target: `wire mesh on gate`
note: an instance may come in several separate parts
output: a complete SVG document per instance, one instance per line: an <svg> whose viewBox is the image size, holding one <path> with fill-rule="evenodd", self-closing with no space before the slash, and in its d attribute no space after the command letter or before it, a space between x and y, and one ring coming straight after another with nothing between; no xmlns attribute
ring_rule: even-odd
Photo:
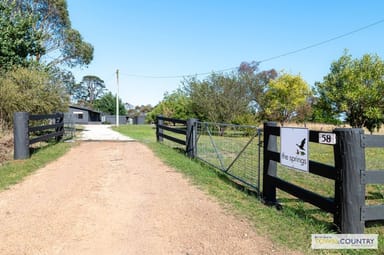
<svg viewBox="0 0 384 255"><path fill-rule="evenodd" d="M201 160L224 172L239 181L255 189L259 192L260 190L260 154L261 130L255 126L235 125L218 123L202 122L198 122L197 157Z"/></svg>
<svg viewBox="0 0 384 255"><path fill-rule="evenodd" d="M67 139L72 139L74 136L75 138L75 132L76 130L74 122L74 118L73 114L67 113L65 113L64 116L64 138Z"/></svg>

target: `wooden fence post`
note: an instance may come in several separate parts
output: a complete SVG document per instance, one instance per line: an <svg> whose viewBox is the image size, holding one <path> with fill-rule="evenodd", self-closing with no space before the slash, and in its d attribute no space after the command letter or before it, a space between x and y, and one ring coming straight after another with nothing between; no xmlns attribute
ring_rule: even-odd
<svg viewBox="0 0 384 255"><path fill-rule="evenodd" d="M264 203L268 205L274 205L277 203L276 196L276 186L270 180L269 176L277 176L277 162L273 161L270 157L267 151L269 150L273 151L277 151L277 137L270 134L269 127L276 127L278 123L274 122L266 122L264 124L263 137L264 135L263 150L263 191L262 191Z"/></svg>
<svg viewBox="0 0 384 255"><path fill-rule="evenodd" d="M161 136L163 133L163 129L159 127L159 125L163 125L164 123L163 119L162 118L163 116L162 115L158 115L156 118L156 136L157 142L161 142L163 141L163 137Z"/></svg>
<svg viewBox="0 0 384 255"><path fill-rule="evenodd" d="M14 128L13 127L14 135L14 159L16 160L21 159L25 159L29 158L30 154L29 149L29 130L28 126L29 122L29 113L27 112L15 112L13 118L14 124L13 122Z"/></svg>
<svg viewBox="0 0 384 255"><path fill-rule="evenodd" d="M364 233L364 221L361 220L361 208L365 203L365 185L361 183L361 172L365 170L365 153L361 139L365 132L361 129L355 128L338 128L333 131L336 135L337 141L335 146L334 155L336 173L335 190L335 202L336 210L334 216L334 223L338 226L340 233L349 233L353 234Z"/></svg>
<svg viewBox="0 0 384 255"><path fill-rule="evenodd" d="M193 119L193 118L187 120L187 124L186 141L186 150L187 156L191 158L195 158L197 153L197 119Z"/></svg>

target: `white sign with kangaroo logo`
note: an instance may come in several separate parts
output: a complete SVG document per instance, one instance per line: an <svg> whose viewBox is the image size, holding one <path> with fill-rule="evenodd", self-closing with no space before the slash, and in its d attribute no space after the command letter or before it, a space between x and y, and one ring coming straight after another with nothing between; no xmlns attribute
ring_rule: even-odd
<svg viewBox="0 0 384 255"><path fill-rule="evenodd" d="M281 143L280 162L282 165L299 170L308 172L309 166L309 159L308 155L309 153L308 149L309 135L309 130L304 128L283 128L283 126L280 130Z"/></svg>

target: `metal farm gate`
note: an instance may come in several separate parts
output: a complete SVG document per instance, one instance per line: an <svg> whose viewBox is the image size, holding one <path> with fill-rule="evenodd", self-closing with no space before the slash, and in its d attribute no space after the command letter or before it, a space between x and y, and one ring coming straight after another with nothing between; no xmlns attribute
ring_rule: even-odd
<svg viewBox="0 0 384 255"><path fill-rule="evenodd" d="M261 129L255 126L237 125L219 123L203 122L197 121L196 158L197 158L218 169L230 176L239 182L248 186L253 189L258 193L260 192L261 156Z"/></svg>
<svg viewBox="0 0 384 255"><path fill-rule="evenodd" d="M282 149L281 129L275 122L266 122L262 130L254 126L237 125L206 122L201 122L195 119L182 120L157 116L156 125L156 133L157 141L161 142L167 140L181 148L189 158L196 158L214 167L229 176L237 183L257 193L267 205L279 205L276 193L277 189L284 191L329 213L333 214L335 223L340 233L364 233L365 221L384 221L384 204L367 202L366 185L384 185L384 170L367 170L365 155L365 148L384 148L384 136L365 135L363 129L345 128L337 128L330 132L324 132L308 130L307 143L332 145L334 164L329 165L307 158L308 165L307 174L318 177L318 182L325 182L328 178L332 183L330 187L334 192L331 196L320 194L320 190L314 191L308 189L290 179L284 179L284 175L278 175L278 163L281 171L282 169L281 155ZM320 139L330 136L334 137L334 142L325 142ZM301 147L295 142L289 142L294 145ZM261 175L261 166L263 166L263 172ZM322 188L328 187L324 184Z"/></svg>
<svg viewBox="0 0 384 255"><path fill-rule="evenodd" d="M226 124L221 123L201 122L195 119L183 120L159 116L156 117L156 133L157 141L171 143L171 146L177 148L184 150L186 154L191 158L196 158L216 168L231 177L235 182L252 190L260 194L261 192L261 168L262 164L261 160L262 146L263 145L261 140L262 130L255 126Z"/></svg>

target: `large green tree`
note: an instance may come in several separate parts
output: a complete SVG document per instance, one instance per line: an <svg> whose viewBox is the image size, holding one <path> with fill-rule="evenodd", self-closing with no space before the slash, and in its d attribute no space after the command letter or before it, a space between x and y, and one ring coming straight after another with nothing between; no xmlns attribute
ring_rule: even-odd
<svg viewBox="0 0 384 255"><path fill-rule="evenodd" d="M345 52L339 59L331 64L330 73L324 77L323 83L317 83L316 90L320 103L328 108L336 114L344 114L348 123L353 127L367 127L371 132L376 128L380 127L383 120L384 108L384 63L377 54L366 54L359 58L353 59L351 55Z"/></svg>
<svg viewBox="0 0 384 255"><path fill-rule="evenodd" d="M104 94L106 89L105 84L103 80L97 76L92 75L88 75L83 77L81 82L78 84L76 84L68 89L72 92L71 97L79 104L81 104L87 106L92 106L97 99L101 98Z"/></svg>
<svg viewBox="0 0 384 255"><path fill-rule="evenodd" d="M109 114L114 115L116 115L116 97L117 96L113 95L110 91L99 98L95 100L93 107L99 111ZM124 115L127 113L123 103L121 99L119 97L119 115Z"/></svg>
<svg viewBox="0 0 384 255"><path fill-rule="evenodd" d="M160 114L170 117L174 117L183 119L193 117L204 121L223 122L238 124L254 124L258 121L256 117L262 112L265 106L264 94L271 79L275 79L278 75L274 69L258 72L258 62L254 61L250 62L242 62L237 71L228 74L218 73L213 73L203 80L199 80L195 77L185 79L182 83L182 88L172 93L165 94L164 99L154 108L149 117L154 121L155 115Z"/></svg>
<svg viewBox="0 0 384 255"><path fill-rule="evenodd" d="M43 45L49 58L45 58L48 62L48 66L59 65L66 65L71 67L79 65L87 65L93 60L93 46L90 44L84 41L80 33L76 29L72 28L69 16L67 4L66 0L23 0L24 5L24 9L31 11L33 14L38 15L38 22L35 23L34 29L41 32L43 35ZM42 55L36 55L37 59L39 60L45 56Z"/></svg>
<svg viewBox="0 0 384 255"><path fill-rule="evenodd" d="M178 89L171 93L165 93L162 101L154 107L150 113L148 114L147 119L150 122L154 122L157 115L162 115L166 117L170 117L180 119L185 119L189 118L194 117L191 107L191 101L187 94L182 89Z"/></svg>
<svg viewBox="0 0 384 255"><path fill-rule="evenodd" d="M38 62L46 64L51 67L54 66L68 66L70 67L88 65L93 59L93 46L84 41L80 33L71 27L66 0L0 0L1 12L1 19L5 23L0 25L0 35L10 39L14 45L7 43L9 41L4 40L6 44L2 50L12 57L12 49L17 48L16 55L23 59L32 59Z"/></svg>
<svg viewBox="0 0 384 255"><path fill-rule="evenodd" d="M184 88L188 95L191 101L191 108L192 110L200 120L206 120L216 122L222 122L231 123L237 119L242 114L249 112L249 104L250 100L247 87L248 85L239 81L239 76L235 74L229 74L227 75L214 73L204 80L200 81L194 78L189 79L184 81Z"/></svg>
<svg viewBox="0 0 384 255"><path fill-rule="evenodd" d="M284 73L276 79L269 82L268 89L265 94L266 106L263 113L265 117L270 120L278 121L282 126L286 122L291 120L305 108L311 93L309 86L299 75L293 75Z"/></svg>
<svg viewBox="0 0 384 255"><path fill-rule="evenodd" d="M320 123L335 124L333 125L341 124L342 122L340 118L340 114L334 111L334 110L330 101L329 103L329 98L324 95L325 91L320 91L317 89L319 85L319 82L316 82L313 89L313 93L314 95L312 105L312 115L310 119L313 122Z"/></svg>
<svg viewBox="0 0 384 255"><path fill-rule="evenodd" d="M278 74L275 69L265 70L259 72L258 67L259 62L253 61L250 63L246 62L242 62L238 70L238 78L240 83L244 84L248 91L248 95L250 100L250 106L253 111L257 116L261 117L263 116L259 116L263 111L266 106L266 102L264 97L270 81L277 78Z"/></svg>
<svg viewBox="0 0 384 255"><path fill-rule="evenodd" d="M0 72L4 73L9 70L14 66L29 66L33 60L33 56L44 54L45 50L41 44L43 37L42 31L37 31L33 28L38 19L38 16L31 13L25 13L18 9L15 1L10 1L0 0Z"/></svg>

